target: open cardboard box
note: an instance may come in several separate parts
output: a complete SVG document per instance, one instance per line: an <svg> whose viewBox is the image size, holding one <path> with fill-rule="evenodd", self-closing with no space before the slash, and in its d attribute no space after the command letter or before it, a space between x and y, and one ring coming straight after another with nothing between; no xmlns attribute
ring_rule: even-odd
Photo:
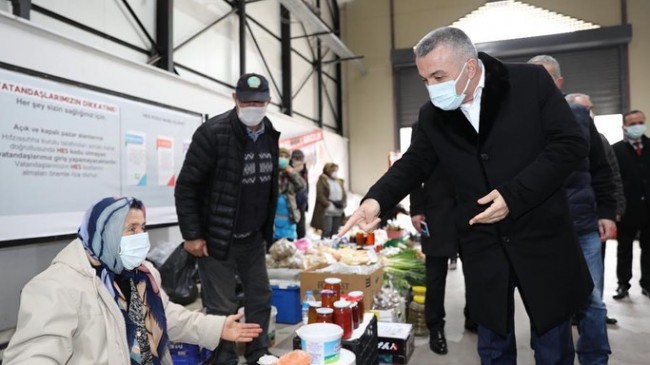
<svg viewBox="0 0 650 365"><path fill-rule="evenodd" d="M378 264L376 269L368 274L343 274L328 272L315 272L328 265L323 265L311 270L305 270L300 273L300 278L301 298L305 297L306 290L312 290L317 300L320 300L319 292L323 289L325 278L334 277L341 279L341 293L345 294L351 291L362 291L364 296L364 307L367 312L372 308L374 294L380 292L383 282L383 269Z"/></svg>

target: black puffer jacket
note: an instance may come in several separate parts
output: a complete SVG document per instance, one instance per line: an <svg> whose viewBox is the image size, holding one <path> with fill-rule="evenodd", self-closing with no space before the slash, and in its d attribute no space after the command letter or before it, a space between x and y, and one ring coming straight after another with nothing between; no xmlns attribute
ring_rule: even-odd
<svg viewBox="0 0 650 365"><path fill-rule="evenodd" d="M614 187L612 171L607 161L602 143L587 109L579 105L571 105L572 111L589 145L589 155L568 178L565 187L569 204L571 215L576 233L580 235L598 231L598 219L603 218L614 220L615 216L616 203L613 193Z"/></svg>
<svg viewBox="0 0 650 365"><path fill-rule="evenodd" d="M215 116L199 127L194 134L176 185L175 192L176 209L181 232L184 239L189 240L202 238L206 240L210 255L218 259L227 259L238 214L238 206L243 167L243 150L248 138L237 116L236 110L234 109L225 113ZM274 129L268 118L264 118L265 128L273 142L271 146L273 166L271 195L269 199L267 218L262 230L263 238L268 242L272 242L273 234L273 225L278 193L278 142L280 133Z"/></svg>

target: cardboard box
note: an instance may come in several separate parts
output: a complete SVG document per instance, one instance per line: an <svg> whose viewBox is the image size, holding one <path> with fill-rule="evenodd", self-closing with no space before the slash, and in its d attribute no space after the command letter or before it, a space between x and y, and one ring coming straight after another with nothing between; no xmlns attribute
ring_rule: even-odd
<svg viewBox="0 0 650 365"><path fill-rule="evenodd" d="M412 324L406 323L394 323L378 322L378 350L380 363L385 364L407 364L414 350L414 337Z"/></svg>
<svg viewBox="0 0 650 365"><path fill-rule="evenodd" d="M317 272L313 270L306 270L300 273L301 298L304 298L306 290L312 290L317 300L320 300L319 293L323 288L325 278L334 277L341 279L341 293L345 294L351 291L363 291L364 299L364 305L366 312L372 308L374 294L380 292L383 282L383 269L378 264L376 269L371 273L366 275L354 274L341 274L329 272Z"/></svg>

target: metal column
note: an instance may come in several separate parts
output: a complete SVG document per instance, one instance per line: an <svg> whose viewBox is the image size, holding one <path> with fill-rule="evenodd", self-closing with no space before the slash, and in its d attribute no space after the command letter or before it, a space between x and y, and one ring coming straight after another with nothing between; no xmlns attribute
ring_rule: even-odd
<svg viewBox="0 0 650 365"><path fill-rule="evenodd" d="M239 29L239 41L240 65L240 76L246 73L246 18L245 0L238 0Z"/></svg>
<svg viewBox="0 0 650 365"><path fill-rule="evenodd" d="M13 11L13 15L29 20L30 19L31 1L32 0L11 0Z"/></svg>
<svg viewBox="0 0 650 365"><path fill-rule="evenodd" d="M174 72L173 49L173 0L157 0L156 17L156 45L160 58L156 64L156 66L170 72Z"/></svg>
<svg viewBox="0 0 650 365"><path fill-rule="evenodd" d="M291 116L293 111L292 108L292 72L291 35L290 12L282 5L280 6L281 54L282 80L282 90L281 111L285 114Z"/></svg>

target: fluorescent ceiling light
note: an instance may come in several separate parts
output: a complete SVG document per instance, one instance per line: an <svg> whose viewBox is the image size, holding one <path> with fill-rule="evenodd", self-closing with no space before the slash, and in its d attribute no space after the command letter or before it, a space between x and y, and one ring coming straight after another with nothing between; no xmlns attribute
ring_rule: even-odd
<svg viewBox="0 0 650 365"><path fill-rule="evenodd" d="M465 31L474 43L479 43L511 39L533 37L598 28L598 25L567 16L541 8L526 4L520 1L509 0L489 2L456 21L451 25Z"/></svg>
<svg viewBox="0 0 650 365"><path fill-rule="evenodd" d="M366 74L366 69L362 62L358 59L351 59L356 57L357 57L331 30L302 0L279 0L282 5L289 10L292 16L303 23L308 33L317 36L323 43L327 47L342 59L350 59L350 62L354 63L362 74Z"/></svg>

